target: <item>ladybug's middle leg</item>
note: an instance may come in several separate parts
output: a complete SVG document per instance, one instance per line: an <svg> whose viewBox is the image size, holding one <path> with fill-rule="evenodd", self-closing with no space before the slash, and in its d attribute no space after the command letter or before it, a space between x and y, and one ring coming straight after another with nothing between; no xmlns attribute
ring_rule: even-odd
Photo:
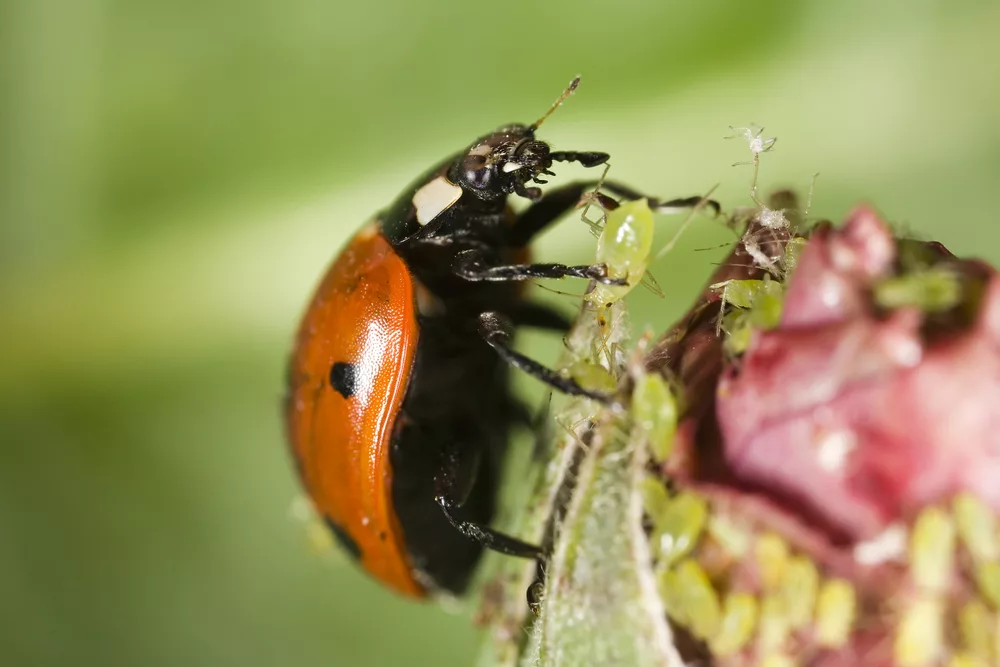
<svg viewBox="0 0 1000 667"><path fill-rule="evenodd" d="M520 281L545 278L556 279L567 277L574 277L595 280L606 285L623 285L626 281L607 277L607 266L601 264L572 266L554 263L520 264L493 266L488 264L482 251L475 249L461 251L456 257L453 270L456 275L471 282L497 282Z"/></svg>
<svg viewBox="0 0 1000 667"><path fill-rule="evenodd" d="M477 476L480 460L475 447L464 447L459 443L449 443L446 447L439 471L434 477L435 499L446 518L459 533L491 550L516 557L531 558L539 558L542 554L541 548L480 524L462 519L457 513L461 508L469 494Z"/></svg>
<svg viewBox="0 0 1000 667"><path fill-rule="evenodd" d="M486 312L479 315L479 330L482 337L506 362L523 371L563 393L570 395L585 396L603 403L609 403L612 397L606 394L586 389L573 380L512 349L510 343L513 327L509 319L497 312Z"/></svg>

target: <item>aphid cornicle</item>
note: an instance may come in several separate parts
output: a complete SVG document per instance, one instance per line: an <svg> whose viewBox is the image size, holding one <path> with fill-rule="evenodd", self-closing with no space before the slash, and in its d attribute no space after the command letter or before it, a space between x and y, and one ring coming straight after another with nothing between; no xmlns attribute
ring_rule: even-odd
<svg viewBox="0 0 1000 667"><path fill-rule="evenodd" d="M513 328L528 325L562 332L568 324L562 315L526 300L522 281L538 278L578 277L614 284L603 265L529 264L528 245L533 237L574 206L592 182L573 183L542 194L532 183L543 183L555 162L576 162L588 168L607 162L607 153L552 150L534 135L541 122L577 87L577 78L546 115L532 125L508 125L480 138L422 175L348 242L322 280L301 322L289 370L285 416L288 436L300 479L319 514L339 541L373 577L399 593L420 598L436 590L462 592L484 546L520 557L538 557L538 547L490 530L500 464L512 426L525 420L526 411L510 392L508 368L515 366L564 393L591 395L585 388L510 348ZM518 215L507 203L512 194L535 202ZM644 196L616 184L604 186L631 198Z"/></svg>

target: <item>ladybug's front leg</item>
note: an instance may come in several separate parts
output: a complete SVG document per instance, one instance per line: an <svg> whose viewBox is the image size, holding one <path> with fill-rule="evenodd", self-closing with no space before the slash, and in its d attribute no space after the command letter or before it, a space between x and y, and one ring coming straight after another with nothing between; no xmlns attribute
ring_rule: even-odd
<svg viewBox="0 0 1000 667"><path fill-rule="evenodd" d="M513 327L509 319L496 312L486 312L479 315L479 331L484 340L508 363L516 368L533 376L544 383L563 393L570 395L583 396L605 403L611 403L612 397L606 394L586 389L573 380L512 349L510 345Z"/></svg>
<svg viewBox="0 0 1000 667"><path fill-rule="evenodd" d="M513 247L522 247L528 244L532 238L577 205L586 192L598 186L627 200L647 199L651 209L658 212L667 213L682 209L689 209L700 205L704 197L696 196L666 200L646 195L630 187L615 181L583 181L568 184L546 192L544 196L533 204L518 217L507 236L508 244ZM715 200L708 200L704 205L713 209L717 215L720 211L720 205Z"/></svg>
<svg viewBox="0 0 1000 667"><path fill-rule="evenodd" d="M463 447L458 443L449 443L443 456L442 464L434 479L435 491L435 500L447 519L458 532L491 550L516 557L531 558L540 558L543 552L539 547L479 524L461 519L456 513L464 503L475 481L479 465L479 457L474 447Z"/></svg>

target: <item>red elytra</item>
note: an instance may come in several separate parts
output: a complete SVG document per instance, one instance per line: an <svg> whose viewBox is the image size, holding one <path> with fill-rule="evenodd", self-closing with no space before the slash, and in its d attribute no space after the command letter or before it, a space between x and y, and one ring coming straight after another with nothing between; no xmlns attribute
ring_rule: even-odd
<svg viewBox="0 0 1000 667"><path fill-rule="evenodd" d="M292 364L294 392L288 406L289 429L303 484L316 507L342 543L371 575L402 594L421 595L422 587L414 581L400 524L391 500L392 469L389 453L395 422L405 394L419 335L415 315L414 284L405 264L375 227L370 225L353 238L324 278L301 325ZM354 377L339 379L337 389L330 380L333 364L340 362L357 369Z"/></svg>

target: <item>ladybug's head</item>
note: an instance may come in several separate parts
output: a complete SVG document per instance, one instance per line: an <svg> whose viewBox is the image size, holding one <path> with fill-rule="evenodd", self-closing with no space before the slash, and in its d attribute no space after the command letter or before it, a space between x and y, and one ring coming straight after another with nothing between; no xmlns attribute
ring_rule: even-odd
<svg viewBox="0 0 1000 667"><path fill-rule="evenodd" d="M541 189L527 185L531 182L542 184L548 182L540 177L544 175L554 175L550 168L555 161L575 161L589 167L605 163L609 156L605 153L589 152L552 152L548 144L535 138L535 132L542 123L575 89L579 83L578 76L544 116L530 126L515 124L503 127L490 134L480 138L455 160L449 172L449 180L461 186L463 190L483 200L495 200L514 193L534 201L541 197Z"/></svg>
<svg viewBox="0 0 1000 667"><path fill-rule="evenodd" d="M526 186L529 182L546 183L539 176L555 174L548 169L553 165L549 145L534 138L534 128L521 125L510 125L479 139L457 158L449 175L450 180L459 185L467 192L481 199L492 200L516 193L530 199L536 199L542 194L538 188Z"/></svg>

